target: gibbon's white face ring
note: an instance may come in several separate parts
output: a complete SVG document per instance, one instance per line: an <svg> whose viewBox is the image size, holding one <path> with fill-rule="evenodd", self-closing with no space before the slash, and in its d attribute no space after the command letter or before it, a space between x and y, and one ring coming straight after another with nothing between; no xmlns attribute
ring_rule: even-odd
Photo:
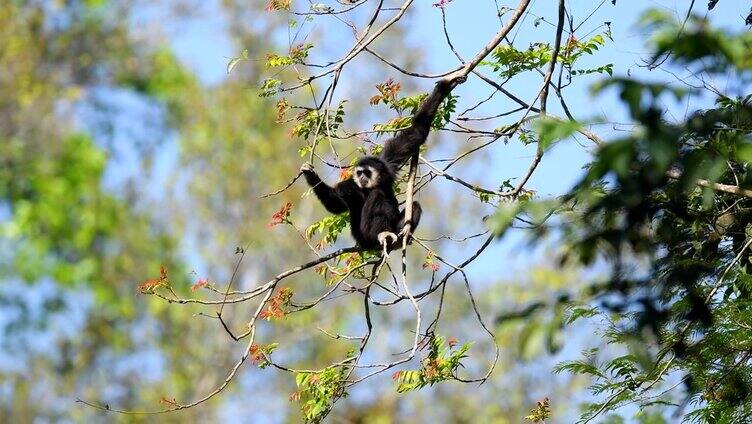
<svg viewBox="0 0 752 424"><path fill-rule="evenodd" d="M378 171L373 168L369 166L357 166L354 171L353 179L358 187L362 189L370 189L375 187L378 185L379 175Z"/></svg>

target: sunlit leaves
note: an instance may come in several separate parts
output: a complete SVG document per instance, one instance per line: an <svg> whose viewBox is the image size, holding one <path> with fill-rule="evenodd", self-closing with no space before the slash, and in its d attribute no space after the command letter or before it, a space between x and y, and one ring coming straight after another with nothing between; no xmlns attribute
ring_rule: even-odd
<svg viewBox="0 0 752 424"><path fill-rule="evenodd" d="M308 139L310 135L322 136L326 134L335 134L344 121L345 112L344 107L346 101L342 101L338 105L336 109L332 110L327 109L323 110L310 109L300 114L296 118L297 123L293 128L291 132L292 136L304 139Z"/></svg>
<svg viewBox="0 0 752 424"><path fill-rule="evenodd" d="M377 84L376 87L379 93L370 98L370 105L376 105L383 103L396 112L399 116L390 120L385 123L380 123L374 124L373 129L379 134L394 132L407 128L411 125L413 116L427 96L425 93L412 96L396 97L402 86L391 78L384 83ZM457 97L449 94L439 107L431 125L432 129L439 129L443 128L456 108L457 101Z"/></svg>
<svg viewBox="0 0 752 424"><path fill-rule="evenodd" d="M347 396L345 389L346 368L342 367L329 367L320 372L301 372L296 374L295 379L298 390L290 396L290 401L297 401L300 405L305 421L309 423L318 423L324 418L331 408L333 403L339 398Z"/></svg>
<svg viewBox="0 0 752 424"><path fill-rule="evenodd" d="M232 72L235 67L242 61L244 60L248 60L248 50L244 49L241 54L240 56L235 57L231 58L228 62L226 71L228 75Z"/></svg>
<svg viewBox="0 0 752 424"><path fill-rule="evenodd" d="M313 44L307 43L299 44L295 46L290 49L290 57L294 63L303 63L303 60L307 58L309 54L309 50L314 47Z"/></svg>
<svg viewBox="0 0 752 424"><path fill-rule="evenodd" d="M267 54L266 59L265 65L267 68L271 68L291 65L295 63L291 57L287 56L282 56L275 54Z"/></svg>
<svg viewBox="0 0 752 424"><path fill-rule="evenodd" d="M561 59L563 63L569 66L573 65L582 55L593 55L600 47L605 45L606 41L604 36L600 34L596 34L596 35L587 40L581 41L577 40L574 36L570 36L565 44L561 53Z"/></svg>
<svg viewBox="0 0 752 424"><path fill-rule="evenodd" d="M250 346L249 351L250 357L253 363L257 365L260 368L265 368L271 364L269 358L273 352L279 345L278 343L272 343L264 345L262 344L255 344L255 343Z"/></svg>
<svg viewBox="0 0 752 424"><path fill-rule="evenodd" d="M320 248L334 243L342 232L349 224L349 213L342 213L344 214L333 215L329 215L317 222L311 225L306 229L305 234L308 239L311 239L315 234L319 233L323 234L323 239L316 245Z"/></svg>
<svg viewBox="0 0 752 424"><path fill-rule="evenodd" d="M540 68L544 66L549 62L552 51L550 45L543 43L536 43L527 50L522 51L517 49L510 45L503 45L496 48L491 55L492 60L483 61L483 65L490 66L494 72L498 72L502 78L509 78L522 72Z"/></svg>
<svg viewBox="0 0 752 424"><path fill-rule="evenodd" d="M266 58L265 67L270 68L282 67L297 64L301 64L308 57L309 51L313 46L313 44L299 44L290 49L289 55L267 54Z"/></svg>
<svg viewBox="0 0 752 424"><path fill-rule="evenodd" d="M496 48L492 53L490 58L483 61L482 65L490 67L503 78L510 78L524 72L542 68L550 62L553 51L552 46L546 43L534 43L526 50L519 50L510 45L503 45ZM610 34L598 34L582 42L573 36L569 37L562 47L557 58L558 62L570 69L584 55L592 55L606 44L606 39ZM580 75L596 73L606 73L611 75L613 71L613 63L593 68L572 71L570 75Z"/></svg>
<svg viewBox="0 0 752 424"><path fill-rule="evenodd" d="M369 102L372 105L376 105L380 102L383 102L385 104L394 104L396 101L397 97L396 97L401 88L401 84L395 81L390 77L385 83L381 83L376 85L376 87L379 92L379 94L372 97Z"/></svg>
<svg viewBox="0 0 752 424"><path fill-rule="evenodd" d="M609 76L613 76L613 65L614 64L610 63L605 65L594 68L575 70L572 71L572 75L587 75L596 73L599 74L608 74Z"/></svg>
<svg viewBox="0 0 752 424"><path fill-rule="evenodd" d="M310 11L317 14L326 14L331 13L335 10L333 8L322 3L312 3L310 6Z"/></svg>
<svg viewBox="0 0 752 424"><path fill-rule="evenodd" d="M270 299L266 308L259 313L259 318L271 321L272 320L276 320L285 317L289 311L290 301L293 295L292 289L286 287L281 289Z"/></svg>
<svg viewBox="0 0 752 424"><path fill-rule="evenodd" d="M281 123L284 121L286 112L290 109L290 106L287 100L287 99L282 98L284 99L281 99L276 103L277 117L275 121L277 123Z"/></svg>
<svg viewBox="0 0 752 424"><path fill-rule="evenodd" d="M260 92L259 97L271 97L279 92L282 81L278 79L273 78L269 78L264 80L260 88Z"/></svg>
<svg viewBox="0 0 752 424"><path fill-rule="evenodd" d="M266 6L266 10L269 11L281 10L285 10L289 11L293 0L269 0Z"/></svg>
<svg viewBox="0 0 752 424"><path fill-rule="evenodd" d="M440 265L436 261L434 253L430 250L425 257L422 266L423 269L430 269L434 273L440 269ZM454 347L453 346L450 342L450 347Z"/></svg>
<svg viewBox="0 0 752 424"><path fill-rule="evenodd" d="M551 417L551 413L550 402L548 398L538 401L535 408L531 410L529 415L525 416L525 419L531 421L535 424L541 423L541 424L545 423L545 420Z"/></svg>
<svg viewBox="0 0 752 424"><path fill-rule="evenodd" d="M383 124L374 124L373 129L379 134L390 132L396 132L396 131L408 128L412 122L412 117L398 117L394 118Z"/></svg>
<svg viewBox="0 0 752 424"><path fill-rule="evenodd" d="M445 340L440 336L434 336L430 343L430 348L428 356L421 361L421 369L417 370L411 370L399 371L394 374L393 378L397 383L397 393L404 393L408 391L417 390L429 385L435 384L439 382L455 378L455 374L457 370L461 365L461 360L467 357L467 353L471 346L471 343L466 343L458 348L456 340L450 339L451 343L445 343Z"/></svg>

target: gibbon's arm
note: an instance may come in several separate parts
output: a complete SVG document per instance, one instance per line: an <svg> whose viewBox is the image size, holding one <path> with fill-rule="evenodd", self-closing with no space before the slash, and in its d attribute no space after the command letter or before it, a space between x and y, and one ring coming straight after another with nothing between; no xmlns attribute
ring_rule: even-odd
<svg viewBox="0 0 752 424"><path fill-rule="evenodd" d="M431 124L438 110L439 106L457 84L461 82L461 79L441 79L436 85L431 93L422 103L418 110L413 117L411 126L385 142L381 157L392 169L395 173L407 159L411 157L426 140L430 130Z"/></svg>
<svg viewBox="0 0 752 424"><path fill-rule="evenodd" d="M313 189L315 194L323 205L330 213L337 214L345 212L348 210L347 205L336 189L331 187L322 181L315 172L312 165L307 163L300 168L307 182Z"/></svg>

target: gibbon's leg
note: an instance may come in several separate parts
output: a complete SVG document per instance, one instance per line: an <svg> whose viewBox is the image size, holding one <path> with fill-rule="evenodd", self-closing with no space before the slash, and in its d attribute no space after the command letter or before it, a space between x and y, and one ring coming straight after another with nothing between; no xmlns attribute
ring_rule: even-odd
<svg viewBox="0 0 752 424"><path fill-rule="evenodd" d="M307 182L313 189L315 194L322 204L330 213L337 214L345 212L349 209L346 204L335 188L330 187L320 179L314 170L313 165L307 162L301 166L301 170Z"/></svg>
<svg viewBox="0 0 752 424"><path fill-rule="evenodd" d="M382 245L383 253L384 256L388 257L389 247L398 240L398 236L390 231L385 231L378 234L377 238L380 245Z"/></svg>

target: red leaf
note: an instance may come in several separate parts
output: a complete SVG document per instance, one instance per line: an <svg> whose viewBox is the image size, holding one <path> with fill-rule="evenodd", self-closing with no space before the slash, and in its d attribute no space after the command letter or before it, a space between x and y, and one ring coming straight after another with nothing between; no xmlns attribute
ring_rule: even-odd
<svg viewBox="0 0 752 424"><path fill-rule="evenodd" d="M163 396L160 400L159 402L163 404L168 404L174 406L179 406L175 398L170 399L165 396Z"/></svg>
<svg viewBox="0 0 752 424"><path fill-rule="evenodd" d="M194 283L191 287L191 291L194 292L201 288L202 288L208 285L208 280L204 278L199 278L196 283Z"/></svg>
<svg viewBox="0 0 752 424"><path fill-rule="evenodd" d="M281 207L278 211L273 214L270 221L267 225L268 228L271 228L282 223L289 222L288 219L293 204L292 202L288 202Z"/></svg>
<svg viewBox="0 0 752 424"><path fill-rule="evenodd" d="M149 279L145 281L138 285L138 291L143 294L150 290L159 285L163 282L161 279Z"/></svg>
<svg viewBox="0 0 752 424"><path fill-rule="evenodd" d="M165 266L161 264L160 269L160 280L165 281L168 279L167 270Z"/></svg>
<svg viewBox="0 0 752 424"><path fill-rule="evenodd" d="M343 181L348 179L352 176L352 172L351 168L347 167L349 168L342 168L340 171L340 176L339 174L340 181Z"/></svg>

